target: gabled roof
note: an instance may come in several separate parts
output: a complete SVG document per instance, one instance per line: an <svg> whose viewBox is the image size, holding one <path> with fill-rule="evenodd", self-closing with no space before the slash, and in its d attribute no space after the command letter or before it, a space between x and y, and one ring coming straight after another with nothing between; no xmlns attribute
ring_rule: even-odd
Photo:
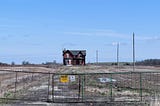
<svg viewBox="0 0 160 106"><path fill-rule="evenodd" d="M68 51L71 53L73 54L71 55L79 55L77 54L81 53L86 56L86 50L65 50L62 52L64 53Z"/></svg>
<svg viewBox="0 0 160 106"><path fill-rule="evenodd" d="M78 55L80 52L84 55L86 55L86 50L70 50L70 52L74 55Z"/></svg>

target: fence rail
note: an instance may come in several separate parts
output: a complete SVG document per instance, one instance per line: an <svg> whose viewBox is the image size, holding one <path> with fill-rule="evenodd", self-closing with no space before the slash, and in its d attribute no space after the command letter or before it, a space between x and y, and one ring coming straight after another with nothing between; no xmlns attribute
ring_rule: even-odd
<svg viewBox="0 0 160 106"><path fill-rule="evenodd" d="M148 72L120 72L114 73L116 72L106 73L52 73L36 72L22 71L0 70L0 101L3 102L7 100L11 100L32 101L48 101L56 103L60 102L126 102L143 102L152 100L159 96L160 92L160 72L156 71Z"/></svg>

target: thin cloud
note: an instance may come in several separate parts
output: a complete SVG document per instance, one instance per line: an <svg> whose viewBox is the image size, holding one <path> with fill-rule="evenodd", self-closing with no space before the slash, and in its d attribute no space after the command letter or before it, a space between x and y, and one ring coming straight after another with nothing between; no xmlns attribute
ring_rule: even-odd
<svg viewBox="0 0 160 106"><path fill-rule="evenodd" d="M5 24L4 25L0 25L0 28L3 29L18 28L21 28L22 26L23 25L19 25L7 24L9 25Z"/></svg>
<svg viewBox="0 0 160 106"><path fill-rule="evenodd" d="M29 38L31 36L26 34L27 35L13 35L7 34L9 35L1 35L0 38L2 40L6 40L11 39L17 37L18 37L21 38L19 37L24 38Z"/></svg>
<svg viewBox="0 0 160 106"><path fill-rule="evenodd" d="M147 37L142 36L144 37L138 36L135 38L138 40L142 40L151 41L160 40L160 37L155 36L151 37L149 37L145 36Z"/></svg>
<svg viewBox="0 0 160 106"><path fill-rule="evenodd" d="M29 35L25 34L27 35L23 35L23 37L27 38L31 36Z"/></svg>
<svg viewBox="0 0 160 106"><path fill-rule="evenodd" d="M92 36L93 34L94 33L81 32L65 32L65 34L75 35L88 36Z"/></svg>
<svg viewBox="0 0 160 106"><path fill-rule="evenodd" d="M4 36L2 36L1 38L0 36L0 40L6 40L8 39Z"/></svg>
<svg viewBox="0 0 160 106"><path fill-rule="evenodd" d="M91 36L104 37L110 37L115 38L128 39L132 39L132 33L130 34L126 34L120 33L110 30L97 30L93 31L88 31L84 32L86 31L82 32L65 32L65 34L73 35L84 36L88 36L93 37ZM137 40L141 40L150 41L160 40L160 37L156 36L151 36L153 37L147 36L143 36L135 35L135 39Z"/></svg>
<svg viewBox="0 0 160 106"><path fill-rule="evenodd" d="M7 39L14 37L11 35L2 35L0 38L2 40L9 40Z"/></svg>
<svg viewBox="0 0 160 106"><path fill-rule="evenodd" d="M62 44L62 45L66 46L64 45L71 46L76 46L76 44L72 43L66 43Z"/></svg>
<svg viewBox="0 0 160 106"><path fill-rule="evenodd" d="M128 44L124 42L111 42L113 43L103 44L106 46L114 46L118 44L119 43L119 45L123 45L124 46L128 45Z"/></svg>
<svg viewBox="0 0 160 106"><path fill-rule="evenodd" d="M23 47L25 45L32 46L37 46L35 47L40 46L44 45L43 44L36 42L25 42L21 43Z"/></svg>
<svg viewBox="0 0 160 106"><path fill-rule="evenodd" d="M77 46L77 44L71 43L67 42L69 43L64 43L60 46L62 46L62 49L69 47Z"/></svg>
<svg viewBox="0 0 160 106"><path fill-rule="evenodd" d="M65 34L73 35L84 36L92 36L105 37L110 37L119 38L128 39L131 37L129 35L125 34L118 33L114 31L108 30L95 30L95 31L81 32L65 32Z"/></svg>

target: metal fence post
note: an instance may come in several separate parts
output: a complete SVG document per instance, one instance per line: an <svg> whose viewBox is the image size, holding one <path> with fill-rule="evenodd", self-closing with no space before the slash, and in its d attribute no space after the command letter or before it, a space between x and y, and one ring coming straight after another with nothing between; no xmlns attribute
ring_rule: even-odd
<svg viewBox="0 0 160 106"><path fill-rule="evenodd" d="M49 97L50 91L49 86L50 88L50 72L47 74L49 74L48 79L48 90L47 101L49 101Z"/></svg>
<svg viewBox="0 0 160 106"><path fill-rule="evenodd" d="M52 102L54 102L54 73L52 76Z"/></svg>
<svg viewBox="0 0 160 106"><path fill-rule="evenodd" d="M142 73L140 73L140 92L141 102L142 100Z"/></svg>
<svg viewBox="0 0 160 106"><path fill-rule="evenodd" d="M81 77L82 76L78 75L78 80L79 86L78 90L79 88L78 95L78 101L80 99L81 89Z"/></svg>
<svg viewBox="0 0 160 106"><path fill-rule="evenodd" d="M16 76L15 81L15 93L14 98L16 99L17 94L16 96L17 88L17 73L16 71L16 75L15 78Z"/></svg>
<svg viewBox="0 0 160 106"><path fill-rule="evenodd" d="M84 83L85 77L83 74L81 78L82 78L82 102L84 102L84 85L85 87Z"/></svg>
<svg viewBox="0 0 160 106"><path fill-rule="evenodd" d="M112 87L113 87L112 84L112 74L110 74L110 100L112 101L113 100Z"/></svg>

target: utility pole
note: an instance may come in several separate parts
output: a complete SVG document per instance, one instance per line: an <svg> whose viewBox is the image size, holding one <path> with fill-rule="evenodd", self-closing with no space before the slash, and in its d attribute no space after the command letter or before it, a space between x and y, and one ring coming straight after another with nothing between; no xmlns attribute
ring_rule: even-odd
<svg viewBox="0 0 160 106"><path fill-rule="evenodd" d="M98 65L98 50L96 50L96 62Z"/></svg>
<svg viewBox="0 0 160 106"><path fill-rule="evenodd" d="M117 67L119 71L119 42L117 42Z"/></svg>
<svg viewBox="0 0 160 106"><path fill-rule="evenodd" d="M135 35L133 31L133 71L135 71Z"/></svg>

